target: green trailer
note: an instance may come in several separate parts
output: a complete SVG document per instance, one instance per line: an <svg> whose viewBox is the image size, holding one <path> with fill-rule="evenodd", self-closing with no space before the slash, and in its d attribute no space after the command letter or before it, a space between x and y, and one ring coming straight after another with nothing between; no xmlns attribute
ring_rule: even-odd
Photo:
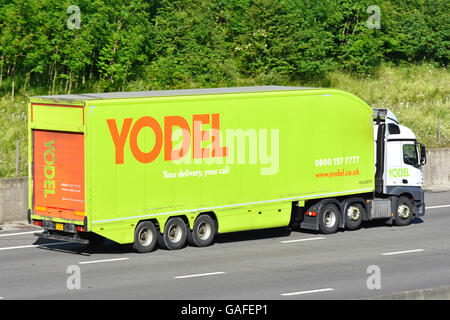
<svg viewBox="0 0 450 320"><path fill-rule="evenodd" d="M121 244L132 243L138 252L149 252L158 244L168 249L179 249L187 242L201 247L211 244L216 234L221 233L297 225L301 227L331 233L342 227L356 228L364 220L372 219L370 212L387 204L375 194L376 147L374 135L374 112L365 102L351 94L337 90L308 88L264 86L248 87L66 95L31 97L29 104L29 222L44 227L41 237L85 243L103 237ZM383 217L377 212L373 217Z"/></svg>

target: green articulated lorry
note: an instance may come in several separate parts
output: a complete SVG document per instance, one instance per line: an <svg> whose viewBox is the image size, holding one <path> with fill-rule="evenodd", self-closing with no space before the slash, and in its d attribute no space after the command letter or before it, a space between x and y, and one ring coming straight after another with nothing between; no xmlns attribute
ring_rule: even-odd
<svg viewBox="0 0 450 320"><path fill-rule="evenodd" d="M186 243L197 246L209 246L217 233L292 226L298 229L309 229L328 234L341 229L357 229L364 220L385 219L388 224L407 225L425 213L421 166L426 163L424 146L417 142L414 132L400 124L394 114L386 109L373 109L360 99L346 92L330 89L269 86L60 95L31 97L28 105L29 161L29 223L43 227L45 232L35 233L40 237L88 244L106 238L121 244L131 244L137 252L150 252L158 245L170 250L182 248Z"/></svg>

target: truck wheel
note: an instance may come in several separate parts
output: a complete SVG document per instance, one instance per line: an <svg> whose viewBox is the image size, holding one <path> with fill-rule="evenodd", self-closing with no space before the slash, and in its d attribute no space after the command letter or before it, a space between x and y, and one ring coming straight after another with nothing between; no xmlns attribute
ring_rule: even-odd
<svg viewBox="0 0 450 320"><path fill-rule="evenodd" d="M352 203L347 209L345 215L346 222L345 223L346 228L350 230L354 230L358 229L361 225L362 221L362 218L365 212L364 208L361 204L357 203Z"/></svg>
<svg viewBox="0 0 450 320"><path fill-rule="evenodd" d="M412 222L413 212L413 205L410 199L404 196L401 196L397 201L396 209L395 222L397 226L404 226L408 225Z"/></svg>
<svg viewBox="0 0 450 320"><path fill-rule="evenodd" d="M213 242L216 232L216 224L214 220L208 215L200 215L196 220L194 224L192 232L189 233L188 238L189 243L196 246L201 247L209 246Z"/></svg>
<svg viewBox="0 0 450 320"><path fill-rule="evenodd" d="M169 250L174 250L179 249L183 247L185 243L187 235L187 228L185 222L181 218L177 217L175 218L170 218L166 223L164 228L164 232L162 238L162 242L164 247Z"/></svg>
<svg viewBox="0 0 450 320"><path fill-rule="evenodd" d="M154 224L150 221L146 221L139 223L135 230L135 233L133 247L134 250L140 253L147 253L152 251L155 247L157 240L158 233Z"/></svg>
<svg viewBox="0 0 450 320"><path fill-rule="evenodd" d="M319 217L319 228L322 233L326 234L330 234L334 233L338 230L340 222L340 212L338 208L335 204L331 203L330 203L326 205L325 205L320 212Z"/></svg>

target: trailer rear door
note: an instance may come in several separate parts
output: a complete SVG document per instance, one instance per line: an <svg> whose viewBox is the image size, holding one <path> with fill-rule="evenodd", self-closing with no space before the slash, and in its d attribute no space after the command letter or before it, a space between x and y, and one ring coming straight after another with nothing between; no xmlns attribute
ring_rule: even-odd
<svg viewBox="0 0 450 320"><path fill-rule="evenodd" d="M33 138L33 202L34 214L42 216L71 220L84 220L85 212L85 184L84 180L85 176L84 155L84 135L81 133L74 133L40 130L32 130Z"/></svg>

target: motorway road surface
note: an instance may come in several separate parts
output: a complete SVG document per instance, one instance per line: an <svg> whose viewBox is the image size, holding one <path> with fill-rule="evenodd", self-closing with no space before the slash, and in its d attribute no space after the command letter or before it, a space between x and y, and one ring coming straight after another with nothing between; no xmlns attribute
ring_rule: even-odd
<svg viewBox="0 0 450 320"><path fill-rule="evenodd" d="M106 242L101 246L92 248L77 244L39 240L31 233L32 229L0 232L0 299L206 299L210 300L221 299L356 299L405 291L450 285L450 191L426 193L426 215L407 227L390 226L378 223L365 224L359 231L341 231L332 235L276 229L219 235L214 245L206 248L187 247L177 251L157 250L148 254L139 254L130 251L128 247Z"/></svg>

